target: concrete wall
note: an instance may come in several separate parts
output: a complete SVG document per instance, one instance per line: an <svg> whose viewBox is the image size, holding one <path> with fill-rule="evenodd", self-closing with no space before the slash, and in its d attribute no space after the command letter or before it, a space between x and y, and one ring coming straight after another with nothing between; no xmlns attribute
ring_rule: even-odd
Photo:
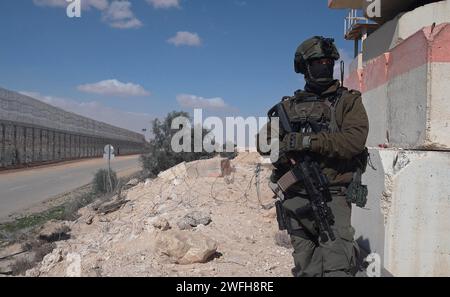
<svg viewBox="0 0 450 297"><path fill-rule="evenodd" d="M392 49L424 27L431 26L434 22L435 24L450 23L450 1L446 0L422 6L398 16L382 25L379 29L370 35L365 41L363 57L363 62L368 61Z"/></svg>
<svg viewBox="0 0 450 297"><path fill-rule="evenodd" d="M450 77L450 24L441 24L434 27L427 27L419 31L388 52L368 61L362 69L354 70L347 79L346 85L351 88L361 90L363 94L363 100L367 108L371 128L367 145L375 147L383 144L406 149L427 149L450 150L450 106L448 102L448 94L450 94L450 86L447 82Z"/></svg>
<svg viewBox="0 0 450 297"><path fill-rule="evenodd" d="M398 32L399 20L400 16L399 16L388 22L383 25L377 30L370 35L363 43L363 57L362 61L363 63L370 60L375 58L388 51L397 45L398 39Z"/></svg>
<svg viewBox="0 0 450 297"><path fill-rule="evenodd" d="M448 178L450 174L450 153L446 152L426 151L409 151L394 149L381 150L377 149L370 149L372 163L376 169L369 168L363 178L363 182L368 184L370 191L368 203L365 209L355 208L352 215L352 222L356 229L358 241L365 250L378 253L383 261L384 268L396 276L450 276L450 226L449 222L450 212L450 205L449 201L450 185Z"/></svg>
<svg viewBox="0 0 450 297"><path fill-rule="evenodd" d="M103 155L103 149L105 145L112 144L119 155L138 153L143 151L145 141L143 135L77 115L49 105L32 98L0 88L0 168L20 166L39 163L91 157L99 157Z"/></svg>
<svg viewBox="0 0 450 297"><path fill-rule="evenodd" d="M368 61L361 68L354 68L346 81L347 86L361 91L370 122L370 132L367 144L370 148L371 160L376 170L369 167L363 178L369 189L369 200L365 209L355 208L352 215L352 223L355 228L358 241L366 251L380 254L384 268L395 276L450 276L450 223L449 219L450 203L449 197L450 187L448 181L450 174L450 107L449 102L450 82L450 24L444 23L423 28L403 40L393 48Z"/></svg>

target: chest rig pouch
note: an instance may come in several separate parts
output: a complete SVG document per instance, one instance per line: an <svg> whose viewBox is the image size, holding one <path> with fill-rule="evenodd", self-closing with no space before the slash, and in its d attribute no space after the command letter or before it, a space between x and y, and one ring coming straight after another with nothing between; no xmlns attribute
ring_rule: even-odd
<svg viewBox="0 0 450 297"><path fill-rule="evenodd" d="M333 133L339 130L335 114L335 107L340 96L335 96L327 98L320 98L316 96L307 95L301 92L297 92L294 97L284 97L282 103L292 125L295 131L305 134L309 134L323 132L328 132Z"/></svg>
<svg viewBox="0 0 450 297"><path fill-rule="evenodd" d="M308 134L324 132L333 133L339 132L340 128L336 119L336 108L343 93L339 91L333 96L324 98L320 98L316 96L312 96L299 91L292 97L284 97L282 103L292 125L295 131L308 135ZM346 192L346 198L349 203L355 204L359 207L364 208L367 202L368 191L367 186L362 184L361 178L366 169L368 152L367 149L362 153L355 157L359 165L357 171L353 174L353 179Z"/></svg>

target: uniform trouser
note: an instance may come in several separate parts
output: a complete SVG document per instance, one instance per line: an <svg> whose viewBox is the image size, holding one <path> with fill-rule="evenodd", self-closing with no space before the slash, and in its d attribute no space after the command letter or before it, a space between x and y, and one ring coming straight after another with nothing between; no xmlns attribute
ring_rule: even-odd
<svg viewBox="0 0 450 297"><path fill-rule="evenodd" d="M352 276L356 267L357 258L357 246L354 241L354 230L351 224L351 205L346 200L345 196L332 195L332 201L328 203L335 218L335 223L331 226L336 238L334 241L320 242L318 231L315 227L314 220L310 211L301 211L308 208L309 202L306 196L302 197L299 195L285 201L283 206L287 212L291 227L290 237L294 250L293 255L295 266L293 270L294 276L303 277L315 277Z"/></svg>

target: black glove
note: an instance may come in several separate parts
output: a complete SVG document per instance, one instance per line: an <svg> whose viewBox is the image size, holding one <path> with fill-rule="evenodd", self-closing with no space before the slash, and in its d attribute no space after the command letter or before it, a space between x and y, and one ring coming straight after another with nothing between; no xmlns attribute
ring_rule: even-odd
<svg viewBox="0 0 450 297"><path fill-rule="evenodd" d="M301 133L288 133L283 139L280 143L280 155L287 152L298 152L308 150L311 148L311 137L303 134Z"/></svg>

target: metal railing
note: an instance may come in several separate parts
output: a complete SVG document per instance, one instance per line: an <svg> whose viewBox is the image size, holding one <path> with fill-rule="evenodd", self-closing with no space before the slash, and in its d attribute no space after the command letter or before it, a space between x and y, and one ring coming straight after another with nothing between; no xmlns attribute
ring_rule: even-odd
<svg viewBox="0 0 450 297"><path fill-rule="evenodd" d="M363 16L362 15L362 11L357 9L350 9L348 15L345 19L344 24L344 36L347 36L348 33L353 30L354 26L357 24L368 24L370 23L369 19Z"/></svg>

